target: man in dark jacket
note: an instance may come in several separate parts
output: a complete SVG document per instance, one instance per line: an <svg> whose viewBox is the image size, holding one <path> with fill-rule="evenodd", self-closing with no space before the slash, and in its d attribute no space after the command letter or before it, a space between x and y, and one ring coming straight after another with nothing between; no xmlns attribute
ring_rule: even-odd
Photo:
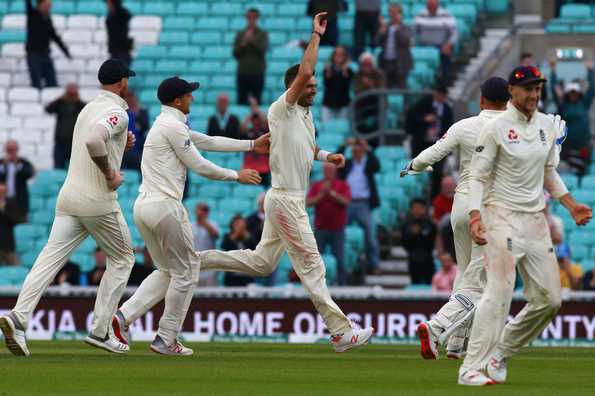
<svg viewBox="0 0 595 396"><path fill-rule="evenodd" d="M327 12L327 25L325 34L322 37L320 41L320 46L331 46L335 47L339 41L338 14L346 9L346 4L345 0L309 0L308 2L306 15L312 17L321 12Z"/></svg>
<svg viewBox="0 0 595 396"><path fill-rule="evenodd" d="M18 143L14 140L8 140L5 145L5 158L0 159L0 183L5 183L7 191L6 195L7 199L15 199L17 202L23 216L27 215L29 207L29 196L27 180L34 176L34 169L29 161L18 156Z"/></svg>
<svg viewBox="0 0 595 396"><path fill-rule="evenodd" d="M447 102L447 91L446 86L440 85L432 96L425 96L408 110L406 118L406 131L411 137L411 151L412 157L416 157L419 153L439 140L453 123L453 110ZM439 193L442 174L443 161L435 164L432 176L432 197Z"/></svg>
<svg viewBox="0 0 595 396"><path fill-rule="evenodd" d="M410 49L412 32L410 28L402 23L402 7L398 4L391 4L389 8L390 19L390 24L385 23L381 18L381 25L376 38L377 44L383 49L379 57L379 66L384 71L388 88L406 88L407 77L410 70L413 66L413 62Z"/></svg>
<svg viewBox="0 0 595 396"><path fill-rule="evenodd" d="M108 42L108 52L112 58L118 58L124 62L127 67L131 62L131 58L130 53L133 47L133 40L128 37L129 29L129 22L132 17L130 13L122 4L122 0L106 0L108 10L108 14L105 20Z"/></svg>
<svg viewBox="0 0 595 396"><path fill-rule="evenodd" d="M365 235L366 255L368 266L368 271L374 273L378 272L379 256L379 249L374 220L373 219L372 210L380 206L380 201L374 175L380 171L380 162L371 150L367 142L363 139L348 139L346 143L352 147L352 158L346 160L346 164L344 168L340 170L339 177L344 180L349 184L352 199L348 207L348 225L354 221L363 229ZM346 145L339 147L339 153L345 152Z"/></svg>
<svg viewBox="0 0 595 396"><path fill-rule="evenodd" d="M228 96L224 94L220 94L217 98L215 114L210 117L208 121L207 133L211 136L222 136L234 139L244 139L240 132L240 123L238 118L236 115L229 113L228 108L229 104L229 100Z"/></svg>
<svg viewBox="0 0 595 396"><path fill-rule="evenodd" d="M431 284L433 275L435 271L433 253L435 240L437 231L436 226L428 215L428 210L425 201L418 199L413 199L410 205L410 212L401 229L403 246L408 254L409 273L413 284Z"/></svg>
<svg viewBox="0 0 595 396"><path fill-rule="evenodd" d="M260 14L257 9L251 8L246 12L247 28L237 33L235 38L233 50L233 55L237 62L237 99L239 104L245 105L249 105L249 96L253 96L260 103L262 103L261 99L265 76L266 62L265 56L268 46L268 33L260 29L257 25Z"/></svg>
<svg viewBox="0 0 595 396"><path fill-rule="evenodd" d="M0 264L18 265L19 261L16 252L16 247L14 233L14 228L16 224L22 222L21 213L15 198L7 198L6 194L7 190L6 185L0 182L0 260Z"/></svg>
<svg viewBox="0 0 595 396"><path fill-rule="evenodd" d="M67 48L58 35L55 30L50 16L51 0L37 0L37 5L34 7L31 0L26 0L27 22L27 33L26 46L27 60L30 76L32 86L37 88L57 86L56 75L52 59L50 57L50 40L54 40L67 57L70 58L70 54ZM44 83L42 86L42 79Z"/></svg>
<svg viewBox="0 0 595 396"><path fill-rule="evenodd" d="M74 128L78 115L85 105L80 99L78 86L74 83L67 84L67 86L63 95L47 105L45 109L47 113L56 115L55 139L54 146L54 168L66 169L66 164L70 159L72 147L72 141Z"/></svg>

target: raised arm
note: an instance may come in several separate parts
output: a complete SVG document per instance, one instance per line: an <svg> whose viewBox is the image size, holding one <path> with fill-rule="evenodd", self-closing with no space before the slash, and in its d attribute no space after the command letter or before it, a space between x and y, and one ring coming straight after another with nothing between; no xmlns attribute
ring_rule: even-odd
<svg viewBox="0 0 595 396"><path fill-rule="evenodd" d="M218 136L210 136L194 131L190 131L190 137L193 144L199 149L205 151L230 152L241 152L254 151L260 154L264 154L268 153L270 144L270 135L266 134L255 140L241 140Z"/></svg>
<svg viewBox="0 0 595 396"><path fill-rule="evenodd" d="M459 143L458 139L459 133L457 130L457 125L455 124L435 143L421 152L418 156L413 159L410 166L412 170L419 172L423 171L423 170L441 160L456 149Z"/></svg>
<svg viewBox="0 0 595 396"><path fill-rule="evenodd" d="M317 61L319 44L322 36L325 32L327 24L326 16L327 12L321 12L323 13L316 14L313 20L313 30L310 41L305 51L300 64L298 74L288 90L286 97L286 103L291 105L295 104L298 100L311 77L314 75L315 66Z"/></svg>

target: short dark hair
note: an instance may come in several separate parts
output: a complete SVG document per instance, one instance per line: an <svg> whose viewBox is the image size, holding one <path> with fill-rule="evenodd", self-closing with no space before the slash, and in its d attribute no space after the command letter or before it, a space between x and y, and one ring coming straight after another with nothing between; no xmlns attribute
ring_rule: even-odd
<svg viewBox="0 0 595 396"><path fill-rule="evenodd" d="M288 89L296 78L299 71L300 64L295 64L286 70L284 77L284 82L286 89ZM313 71L312 76L316 73Z"/></svg>
<svg viewBox="0 0 595 396"><path fill-rule="evenodd" d="M522 53L521 53L520 57L520 61L522 61L527 58L533 57L533 54L530 52L524 52Z"/></svg>
<svg viewBox="0 0 595 396"><path fill-rule="evenodd" d="M410 204L410 208L414 206L412 205L419 204L423 206L426 207L428 206L426 201L424 199L420 198L415 198L411 200Z"/></svg>
<svg viewBox="0 0 595 396"><path fill-rule="evenodd" d="M254 7L247 9L247 13L256 13L258 17L259 15L260 17L260 13L259 9L258 9Z"/></svg>

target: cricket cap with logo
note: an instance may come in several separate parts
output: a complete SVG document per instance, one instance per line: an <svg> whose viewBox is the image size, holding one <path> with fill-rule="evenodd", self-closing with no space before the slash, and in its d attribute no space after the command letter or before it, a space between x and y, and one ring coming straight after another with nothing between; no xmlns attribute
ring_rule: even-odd
<svg viewBox="0 0 595 396"><path fill-rule="evenodd" d="M520 86L543 82L547 81L541 72L537 67L533 66L517 66L510 74L508 80L508 84L514 86L518 85Z"/></svg>
<svg viewBox="0 0 595 396"><path fill-rule="evenodd" d="M158 88L157 96L159 100L162 104L172 103L174 100L194 91L200 87L200 83L196 82L189 82L176 76L162 81Z"/></svg>

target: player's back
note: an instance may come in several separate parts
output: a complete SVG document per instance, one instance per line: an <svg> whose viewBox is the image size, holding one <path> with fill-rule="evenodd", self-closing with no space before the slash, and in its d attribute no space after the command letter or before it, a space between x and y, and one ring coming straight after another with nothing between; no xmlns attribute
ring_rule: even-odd
<svg viewBox="0 0 595 396"><path fill-rule="evenodd" d="M79 114L74 129L71 157L65 182L60 192L56 211L73 215L99 215L111 212L117 207L117 193L109 191L105 177L90 156L86 144L87 140L91 134L95 133L96 127L99 124L105 127L110 135L106 143L109 166L113 169L119 170L126 145L127 135L128 116L125 110L126 102L116 94L102 90L97 97L87 104Z"/></svg>
<svg viewBox="0 0 595 396"><path fill-rule="evenodd" d="M448 133L456 133L459 135L457 140L458 144L457 151L457 155L459 159L459 180L457 186L456 191L460 193L469 193L470 166L471 160L476 147L476 142L483 127L487 122L495 118L502 113L502 111L486 110L482 110L478 115L461 120L452 125Z"/></svg>
<svg viewBox="0 0 595 396"><path fill-rule="evenodd" d="M314 154L316 146L314 124L310 109L296 104L292 105L285 102L287 92L269 107L268 117L271 140L269 162L272 179L272 187L276 189L302 193L306 192L308 188L310 173L314 159Z"/></svg>
<svg viewBox="0 0 595 396"><path fill-rule="evenodd" d="M148 133L145 141L141 163L141 169L143 180L140 189L140 193L158 193L182 200L187 171L185 165L178 157L167 134L185 134L189 136L183 141L188 147L192 144L188 132L188 128L185 122L185 116L178 110L168 106L163 106L161 114L156 119Z"/></svg>

